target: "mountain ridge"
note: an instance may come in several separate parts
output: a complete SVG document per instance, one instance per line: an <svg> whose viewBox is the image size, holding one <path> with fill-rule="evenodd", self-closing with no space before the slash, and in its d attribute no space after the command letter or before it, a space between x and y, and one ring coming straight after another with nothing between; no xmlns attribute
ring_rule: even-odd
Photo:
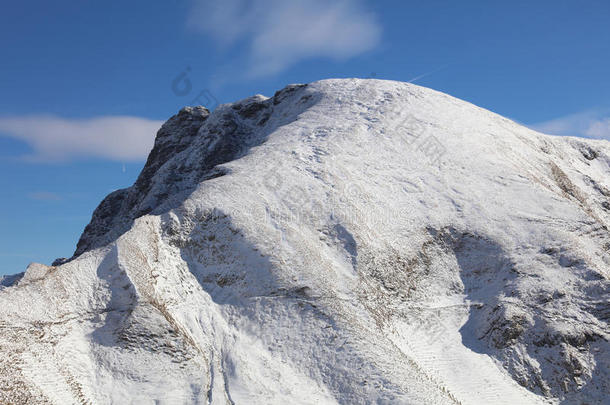
<svg viewBox="0 0 610 405"><path fill-rule="evenodd" d="M601 403L608 392L608 308L610 149L608 142L544 136L495 114L439 92L404 83L377 80L335 79L288 87L269 98L257 96L220 106L212 114L200 107L186 108L163 125L144 170L133 187L110 195L97 209L71 260L58 266L32 266L17 285L0 291L0 327L23 340L4 339L1 387L13 384L24 398L57 402L94 400L106 402L140 399L207 403L282 402L366 403L375 401L405 403L579 403ZM174 383L166 393L157 386L162 374ZM25 301L34 303L24 318L20 305ZM58 377L46 386L39 379L46 374Z"/></svg>

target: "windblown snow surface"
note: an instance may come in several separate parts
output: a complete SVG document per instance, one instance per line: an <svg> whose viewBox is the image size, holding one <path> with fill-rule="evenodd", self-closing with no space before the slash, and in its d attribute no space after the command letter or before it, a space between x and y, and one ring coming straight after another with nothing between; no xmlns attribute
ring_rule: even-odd
<svg viewBox="0 0 610 405"><path fill-rule="evenodd" d="M436 91L401 82L348 79L289 86L268 98L259 95L209 111L202 107L186 107L163 126L143 171L133 187L112 193L99 205L81 238L74 257L51 265L31 264L23 275L0 280L0 402L15 404L47 403L184 404L602 404L610 397L609 353L610 189L610 146L608 142L542 135L495 114Z"/></svg>

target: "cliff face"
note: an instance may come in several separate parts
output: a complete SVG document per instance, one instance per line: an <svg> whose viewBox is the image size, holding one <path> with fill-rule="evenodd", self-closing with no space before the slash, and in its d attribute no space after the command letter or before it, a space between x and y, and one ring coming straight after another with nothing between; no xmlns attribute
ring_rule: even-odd
<svg viewBox="0 0 610 405"><path fill-rule="evenodd" d="M271 100L261 96L252 97L234 104L208 125L205 125L210 112L204 107L186 107L166 122L157 134L154 146L140 175L132 187L113 192L104 199L93 213L92 219L82 234L73 257L77 256L90 249L103 246L127 230L135 219L149 213L158 208L167 210L171 205L171 201L179 201L200 182L223 174L221 170L213 170L216 166L238 158L251 147L263 141L267 134L258 130L265 126L276 105L302 86L289 86L276 94ZM189 153L196 153L196 160L183 161ZM187 154L180 153L191 147Z"/></svg>
<svg viewBox="0 0 610 405"><path fill-rule="evenodd" d="M609 388L610 150L609 142L547 136L531 131L497 115L441 93L405 83L350 79L289 86L269 98L256 96L217 108L212 114L202 107L184 108L161 128L145 167L133 187L111 193L95 211L78 244L74 257L53 266L31 265L23 276L0 280L0 402L21 403L125 402L196 403L587 403L603 403Z"/></svg>
<svg viewBox="0 0 610 405"><path fill-rule="evenodd" d="M91 222L86 227L78 243L74 258L87 250L102 246L129 228L135 218L142 216L151 211L154 206L161 204L169 197L166 193L149 196L155 176L159 170L173 157L186 149L193 141L199 130L209 115L209 111L203 107L185 107L180 112L169 119L157 133L154 146L141 173L136 182L132 187L115 191L106 197L94 211Z"/></svg>

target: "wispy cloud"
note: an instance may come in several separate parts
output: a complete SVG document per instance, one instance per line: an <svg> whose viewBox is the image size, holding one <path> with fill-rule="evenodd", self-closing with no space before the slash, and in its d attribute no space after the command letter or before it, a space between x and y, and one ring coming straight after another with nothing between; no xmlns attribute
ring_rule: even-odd
<svg viewBox="0 0 610 405"><path fill-rule="evenodd" d="M573 114L548 121L530 125L531 128L541 132L556 135L579 136L591 138L604 139L610 140L610 109L597 109Z"/></svg>
<svg viewBox="0 0 610 405"><path fill-rule="evenodd" d="M35 116L0 117L0 135L7 136L22 140L31 146L33 152L23 158L35 162L56 162L95 157L121 161L136 161L145 159L153 144L156 132L163 122L128 116L106 116L87 119L68 119L45 115Z"/></svg>
<svg viewBox="0 0 610 405"><path fill-rule="evenodd" d="M62 199L60 195L56 193L45 191L37 191L39 192L34 192L28 193L28 198L39 201L59 201Z"/></svg>
<svg viewBox="0 0 610 405"><path fill-rule="evenodd" d="M325 57L337 60L344 60L374 48L380 40L381 29L374 15L365 10L360 0L341 0L337 1L317 0L227 0L220 2L213 0L194 0L192 9L187 22L189 27L212 36L221 45L225 47L241 42L245 43L249 53L249 76L253 77L277 73L304 59L318 57Z"/></svg>

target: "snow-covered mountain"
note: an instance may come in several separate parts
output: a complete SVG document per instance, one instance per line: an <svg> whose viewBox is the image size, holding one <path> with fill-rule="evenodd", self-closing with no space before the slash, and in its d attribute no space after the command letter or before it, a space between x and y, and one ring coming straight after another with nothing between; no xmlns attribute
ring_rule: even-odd
<svg viewBox="0 0 610 405"><path fill-rule="evenodd" d="M31 264L23 275L0 280L0 403L273 404L474 404L605 403L610 395L610 281L610 142L542 135L495 114L436 91L401 82L349 79L288 86L269 99L259 95L209 111L202 107L184 108L161 128L145 167L133 187L112 193L99 205L81 238L74 257L51 265Z"/></svg>

